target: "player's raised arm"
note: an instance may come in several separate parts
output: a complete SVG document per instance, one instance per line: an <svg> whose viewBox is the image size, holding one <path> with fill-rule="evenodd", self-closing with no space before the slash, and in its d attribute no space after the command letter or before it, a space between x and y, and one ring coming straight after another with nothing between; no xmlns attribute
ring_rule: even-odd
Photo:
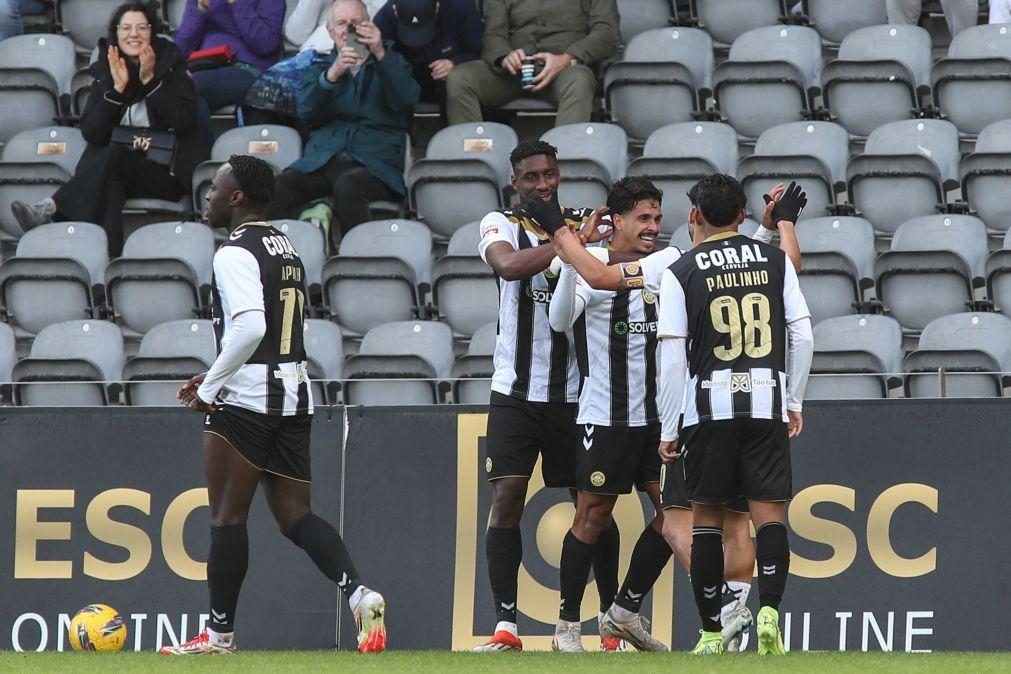
<svg viewBox="0 0 1011 674"><path fill-rule="evenodd" d="M479 253L500 279L507 281L527 279L545 270L550 264L554 256L554 248L545 245L520 249L518 239L519 233L516 225L500 212L491 212L483 218L480 225L481 238L478 245Z"/></svg>
<svg viewBox="0 0 1011 674"><path fill-rule="evenodd" d="M787 187L780 183L773 188L769 195L765 195L766 202L763 212L762 222L753 238L769 244L778 230L780 238L780 247L791 261L796 271L800 272L802 265L802 257L795 231L796 221L807 202L806 193L794 181Z"/></svg>
<svg viewBox="0 0 1011 674"><path fill-rule="evenodd" d="M573 267L567 264L563 264L549 306L549 322L552 329L556 332L565 332L573 325L586 306L586 299L577 292L576 272Z"/></svg>
<svg viewBox="0 0 1011 674"><path fill-rule="evenodd" d="M809 309L800 288L796 273L792 267L786 265L784 283L784 305L788 336L787 373L787 390L788 432L790 438L798 437L803 427L802 406L804 394L813 358L814 343Z"/></svg>

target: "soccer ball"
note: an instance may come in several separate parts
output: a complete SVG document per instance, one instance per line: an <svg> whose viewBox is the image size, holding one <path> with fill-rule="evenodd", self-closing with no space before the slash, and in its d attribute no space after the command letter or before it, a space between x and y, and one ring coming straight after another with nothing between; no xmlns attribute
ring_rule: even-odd
<svg viewBox="0 0 1011 674"><path fill-rule="evenodd" d="M71 621L69 628L69 641L74 651L95 651L116 652L122 650L127 637L127 628L124 620L115 609L103 604L91 604L78 611Z"/></svg>

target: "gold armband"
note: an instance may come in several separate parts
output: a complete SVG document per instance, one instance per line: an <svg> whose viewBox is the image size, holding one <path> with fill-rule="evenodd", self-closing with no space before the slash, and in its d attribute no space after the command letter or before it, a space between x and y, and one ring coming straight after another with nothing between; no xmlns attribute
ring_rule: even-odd
<svg viewBox="0 0 1011 674"><path fill-rule="evenodd" d="M637 262L629 262L620 264L622 275L622 283L624 288L629 289L644 288L644 280L641 265Z"/></svg>

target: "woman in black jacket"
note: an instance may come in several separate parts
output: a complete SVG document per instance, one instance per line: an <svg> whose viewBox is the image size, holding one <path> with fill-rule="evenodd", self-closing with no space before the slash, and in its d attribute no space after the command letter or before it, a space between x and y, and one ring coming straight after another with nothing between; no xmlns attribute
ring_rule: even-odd
<svg viewBox="0 0 1011 674"><path fill-rule="evenodd" d="M16 201L11 204L12 211L24 230L53 220L98 222L107 232L110 256L119 256L123 243L122 207L128 198L155 198L175 201L188 193L194 168L208 156L208 149L202 140L196 124L197 95L182 56L172 41L157 34L160 25L155 5L132 1L118 7L110 21L108 39L99 40L98 58L90 70L95 79L80 121L82 134L88 144L75 170L75 175L51 197L32 204ZM174 133L176 151L168 165L151 160L142 151L110 141L118 126L144 127Z"/></svg>

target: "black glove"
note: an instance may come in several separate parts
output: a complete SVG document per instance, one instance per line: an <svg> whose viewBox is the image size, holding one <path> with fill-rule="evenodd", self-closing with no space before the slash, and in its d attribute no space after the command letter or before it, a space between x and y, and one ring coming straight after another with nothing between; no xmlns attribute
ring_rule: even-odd
<svg viewBox="0 0 1011 674"><path fill-rule="evenodd" d="M807 203L806 194L802 189L795 181L792 181L786 189L773 209L772 220L774 224L783 221L788 221L795 224L800 215ZM767 205L773 199L767 194L763 196Z"/></svg>
<svg viewBox="0 0 1011 674"><path fill-rule="evenodd" d="M556 191L549 201L545 201L536 193L521 204L521 209L542 229L551 237L560 229L567 227L558 200Z"/></svg>

